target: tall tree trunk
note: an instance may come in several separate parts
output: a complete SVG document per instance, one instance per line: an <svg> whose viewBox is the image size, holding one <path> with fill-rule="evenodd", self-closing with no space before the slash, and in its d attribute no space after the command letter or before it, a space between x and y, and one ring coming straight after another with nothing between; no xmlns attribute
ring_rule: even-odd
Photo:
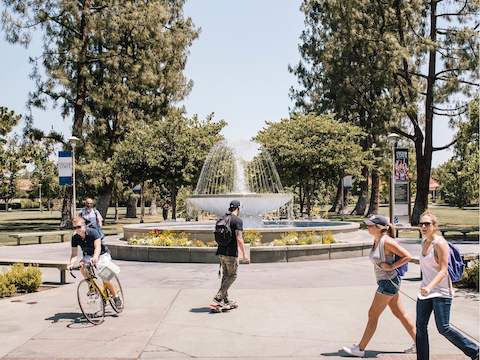
<svg viewBox="0 0 480 360"><path fill-rule="evenodd" d="M171 199L171 209L172 213L171 216L172 220L176 220L176 211L177 203L176 205L178 190L173 184L170 191Z"/></svg>
<svg viewBox="0 0 480 360"><path fill-rule="evenodd" d="M88 41L88 36L87 17L90 10L90 0L84 0L82 4L82 12L79 32L81 37L82 45L81 51L79 52L76 64L76 97L74 105L73 125L72 130L72 135L81 139L82 135L83 123L85 115L85 102L87 95L85 67L87 61ZM69 207L73 200L73 190L64 192L66 199L63 200L61 226L63 228L68 228L72 226L71 211Z"/></svg>
<svg viewBox="0 0 480 360"><path fill-rule="evenodd" d="M155 194L154 193L151 200L151 204L149 210L149 215L157 215L157 202L156 204L157 199L157 195Z"/></svg>
<svg viewBox="0 0 480 360"><path fill-rule="evenodd" d="M131 194L128 199L127 202L127 210L126 217L129 218L137 218L137 210L138 196L135 194Z"/></svg>
<svg viewBox="0 0 480 360"><path fill-rule="evenodd" d="M422 137L417 136L415 140L415 146L417 165L417 189L414 207L412 214L412 224L416 226L419 222L420 216L428 207L429 183L431 171L431 167L433 148L433 123L434 87L436 76L436 48L432 47L429 52L429 58L428 69L425 104L425 134L424 145ZM437 26L437 1L430 1L430 40L434 43L436 42ZM419 130L415 129L416 135ZM422 145L424 146L422 152Z"/></svg>
<svg viewBox="0 0 480 360"><path fill-rule="evenodd" d="M96 203L96 207L104 219L106 219L108 209L112 195L113 191L113 184L109 184L100 189L98 197Z"/></svg>
<svg viewBox="0 0 480 360"><path fill-rule="evenodd" d="M62 201L61 219L60 228L65 229L70 229L72 226L72 216L71 212L72 212L73 190L72 186L65 186L64 192L63 203Z"/></svg>
<svg viewBox="0 0 480 360"><path fill-rule="evenodd" d="M335 198L331 208L327 211L330 213L335 213L339 212L341 206L342 198L342 182L343 178L341 178L338 183L337 185L337 189Z"/></svg>
<svg viewBox="0 0 480 360"><path fill-rule="evenodd" d="M367 217L373 214L378 214L379 205L380 193L380 177L378 171L379 170L374 169L372 170L371 181L371 188L370 197L369 208L367 213Z"/></svg>
<svg viewBox="0 0 480 360"><path fill-rule="evenodd" d="M114 222L117 223L119 219L119 210L118 201L118 197L119 196L115 195L115 205L114 218Z"/></svg>
<svg viewBox="0 0 480 360"><path fill-rule="evenodd" d="M368 180L369 172L368 167L364 166L362 170L362 176L365 178L359 183L360 191L359 197L358 199L355 207L351 213L353 215L364 215L367 207L368 195L368 184L369 186Z"/></svg>

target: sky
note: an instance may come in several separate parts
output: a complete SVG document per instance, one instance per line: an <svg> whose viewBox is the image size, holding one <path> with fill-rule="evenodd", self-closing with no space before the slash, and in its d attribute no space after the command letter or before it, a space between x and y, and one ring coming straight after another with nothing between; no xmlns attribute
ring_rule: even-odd
<svg viewBox="0 0 480 360"><path fill-rule="evenodd" d="M186 76L193 81L193 89L182 104L190 115L197 114L202 118L213 112L217 120L224 119L229 123L222 133L229 140L249 140L264 126L266 121L277 121L288 116L292 103L288 95L290 87L296 85L296 78L288 72L288 65L295 65L300 59L298 49L299 37L304 26L303 14L299 11L301 0L246 0L238 1L212 0L187 0L184 11L201 30L199 38L192 45L185 72ZM35 86L29 76L31 69L28 58L39 54L41 49L41 38L37 35L28 49L7 43L2 36L0 40L0 104L22 114L26 112L25 104L29 93ZM54 129L70 136L72 118L62 119L59 109L49 109L45 111L34 110L34 125L45 130ZM434 122L434 146L444 145L450 141L454 132L448 126L447 118ZM451 149L434 153L433 167L445 161L452 155Z"/></svg>

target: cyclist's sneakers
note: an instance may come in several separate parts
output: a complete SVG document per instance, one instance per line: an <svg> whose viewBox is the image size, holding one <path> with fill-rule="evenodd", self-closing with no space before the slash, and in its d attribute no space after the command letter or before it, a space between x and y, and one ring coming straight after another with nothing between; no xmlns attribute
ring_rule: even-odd
<svg viewBox="0 0 480 360"><path fill-rule="evenodd" d="M120 297L117 296L113 298L114 303L117 308L121 308L122 306L122 302L120 298Z"/></svg>
<svg viewBox="0 0 480 360"><path fill-rule="evenodd" d="M94 296L96 293L96 289L91 285L89 285L89 290L87 294L88 297Z"/></svg>
<svg viewBox="0 0 480 360"><path fill-rule="evenodd" d="M355 357L363 357L365 356L365 352L364 350L360 350L358 345L354 344L353 346L349 347L343 347L343 351L344 351L348 354Z"/></svg>

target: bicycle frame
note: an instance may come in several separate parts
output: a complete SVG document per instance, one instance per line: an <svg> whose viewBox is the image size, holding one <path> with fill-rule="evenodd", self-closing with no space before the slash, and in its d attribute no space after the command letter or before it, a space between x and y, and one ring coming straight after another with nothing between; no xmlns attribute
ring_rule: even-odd
<svg viewBox="0 0 480 360"><path fill-rule="evenodd" d="M89 276L85 278L89 284L91 286L95 287L99 292L105 304L109 301L108 291L102 279L102 281L103 287L99 286L98 281L98 277L96 274L95 269L96 271L96 265L86 264L82 266L86 271L88 275ZM76 277L72 272L72 270L80 270L81 266L80 266L70 269L70 273L73 278L77 278Z"/></svg>

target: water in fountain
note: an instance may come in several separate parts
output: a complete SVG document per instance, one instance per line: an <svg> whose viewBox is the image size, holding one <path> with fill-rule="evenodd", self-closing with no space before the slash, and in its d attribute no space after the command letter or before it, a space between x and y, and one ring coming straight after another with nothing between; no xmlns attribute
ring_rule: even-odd
<svg viewBox="0 0 480 360"><path fill-rule="evenodd" d="M232 143L223 141L216 144L209 153L202 170L194 195L189 198L189 203L194 207L220 216L224 214L231 200L236 199L241 201L241 213L247 226L252 227L262 226L261 214L276 210L293 199L290 194L284 193L277 170L268 152L259 144L250 142Z"/></svg>

